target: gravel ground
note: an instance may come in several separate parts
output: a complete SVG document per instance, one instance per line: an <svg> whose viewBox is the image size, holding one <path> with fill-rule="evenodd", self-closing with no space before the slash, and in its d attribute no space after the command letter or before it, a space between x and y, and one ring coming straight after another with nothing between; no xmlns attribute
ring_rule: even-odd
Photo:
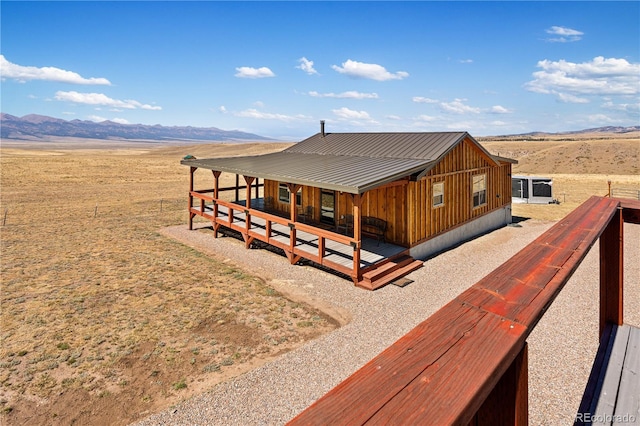
<svg viewBox="0 0 640 426"><path fill-rule="evenodd" d="M373 292L355 288L352 283L309 266L290 265L285 257L263 250L245 250L242 242L229 238L213 239L208 233L188 231L184 225L166 229L165 233L203 252L221 256L265 278L278 290L304 298L344 319L350 317L348 324L256 369L218 385L209 391L145 419L138 425L275 425L284 424L442 306L505 261L551 226L552 222L527 220L518 227L505 227L466 243L427 261L423 268L408 275L414 282L403 288L391 285ZM530 425L572 425L597 346L598 308L598 253L597 243L529 338ZM640 326L640 227L626 224L625 271L625 322Z"/></svg>

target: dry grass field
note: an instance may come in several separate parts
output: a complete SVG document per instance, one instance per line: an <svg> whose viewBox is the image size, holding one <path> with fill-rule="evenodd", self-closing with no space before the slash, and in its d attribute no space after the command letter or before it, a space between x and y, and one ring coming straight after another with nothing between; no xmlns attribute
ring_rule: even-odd
<svg viewBox="0 0 640 426"><path fill-rule="evenodd" d="M549 177L553 178L553 196L561 202L557 205L513 204L513 212L515 216L552 220L559 220L592 195L608 195L608 180L614 189L631 189L640 190L640 132L620 134L601 133L570 135L550 135L527 140L518 137L488 138L480 138L480 142L493 154L518 160L518 164L513 167L513 174Z"/></svg>
<svg viewBox="0 0 640 426"><path fill-rule="evenodd" d="M159 230L166 226L186 223L188 169L178 163L186 153L201 157L258 154L283 149L287 144L214 144L170 147L139 143L112 145L106 142L61 141L28 144L3 141L1 149L1 263L0 419L7 424L125 424L186 398L338 326L338 322L316 308L273 290L265 280L228 262L222 253L217 257L206 256L160 235ZM640 134L575 136L548 137L543 140L481 140L490 152L519 160L513 173L554 177L554 196L562 202L558 205L513 205L514 216L558 220L590 196L607 194L609 179L614 187L640 189ZM213 186L210 174L198 172L198 187Z"/></svg>
<svg viewBox="0 0 640 426"><path fill-rule="evenodd" d="M1 208L4 224L1 229L1 276L0 407L4 424L125 424L178 401L336 327L336 321L316 309L277 293L263 280L226 262L223 255L213 259L158 234L164 226L186 223L186 196L188 189L188 169L178 163L186 147L157 148L79 149L73 145L9 147L3 143L1 153ZM218 145L189 149L188 153L258 152L275 147L263 145Z"/></svg>

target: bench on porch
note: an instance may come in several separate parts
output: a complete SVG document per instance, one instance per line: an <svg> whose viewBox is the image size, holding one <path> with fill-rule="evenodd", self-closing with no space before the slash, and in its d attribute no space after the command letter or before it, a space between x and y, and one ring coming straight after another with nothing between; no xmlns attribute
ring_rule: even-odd
<svg viewBox="0 0 640 426"><path fill-rule="evenodd" d="M385 234L387 227L387 222L381 219L375 217L367 216L363 216L361 219L361 230L362 234L376 238L380 241L385 242Z"/></svg>
<svg viewBox="0 0 640 426"><path fill-rule="evenodd" d="M387 228L387 222L382 219L370 216L361 216L361 234L377 239L379 241L386 242L385 235ZM344 222L339 227L339 229L344 229L346 234L350 234L353 230L353 222L354 220L353 215L348 214L344 218Z"/></svg>

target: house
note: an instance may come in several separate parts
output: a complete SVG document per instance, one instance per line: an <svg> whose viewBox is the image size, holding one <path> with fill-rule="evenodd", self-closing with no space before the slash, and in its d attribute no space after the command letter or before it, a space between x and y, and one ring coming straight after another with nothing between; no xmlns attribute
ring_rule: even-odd
<svg viewBox="0 0 640 426"><path fill-rule="evenodd" d="M513 203L549 204L558 202L553 197L553 193L552 189L553 181L551 178L530 176L518 176L512 176L512 197Z"/></svg>
<svg viewBox="0 0 640 426"><path fill-rule="evenodd" d="M422 265L420 260L470 238L511 222L511 166L516 161L491 155L468 132L404 133L327 133L322 122L320 132L280 152L257 156L201 159L185 158L180 162L190 168L189 209L189 229L196 215L210 220L216 237L221 229L231 229L240 233L248 249L256 239L282 249L292 264L306 259L348 276L360 287L374 289L393 281ZM213 188L194 190L194 174L199 168L213 172ZM219 188L221 173L235 174L235 187Z"/></svg>

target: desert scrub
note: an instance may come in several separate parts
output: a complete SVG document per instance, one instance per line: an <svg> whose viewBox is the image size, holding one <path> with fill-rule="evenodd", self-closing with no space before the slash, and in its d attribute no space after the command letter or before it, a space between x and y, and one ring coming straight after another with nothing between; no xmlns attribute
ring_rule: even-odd
<svg viewBox="0 0 640 426"><path fill-rule="evenodd" d="M186 380L182 379L172 385L173 389L178 390L187 388Z"/></svg>

